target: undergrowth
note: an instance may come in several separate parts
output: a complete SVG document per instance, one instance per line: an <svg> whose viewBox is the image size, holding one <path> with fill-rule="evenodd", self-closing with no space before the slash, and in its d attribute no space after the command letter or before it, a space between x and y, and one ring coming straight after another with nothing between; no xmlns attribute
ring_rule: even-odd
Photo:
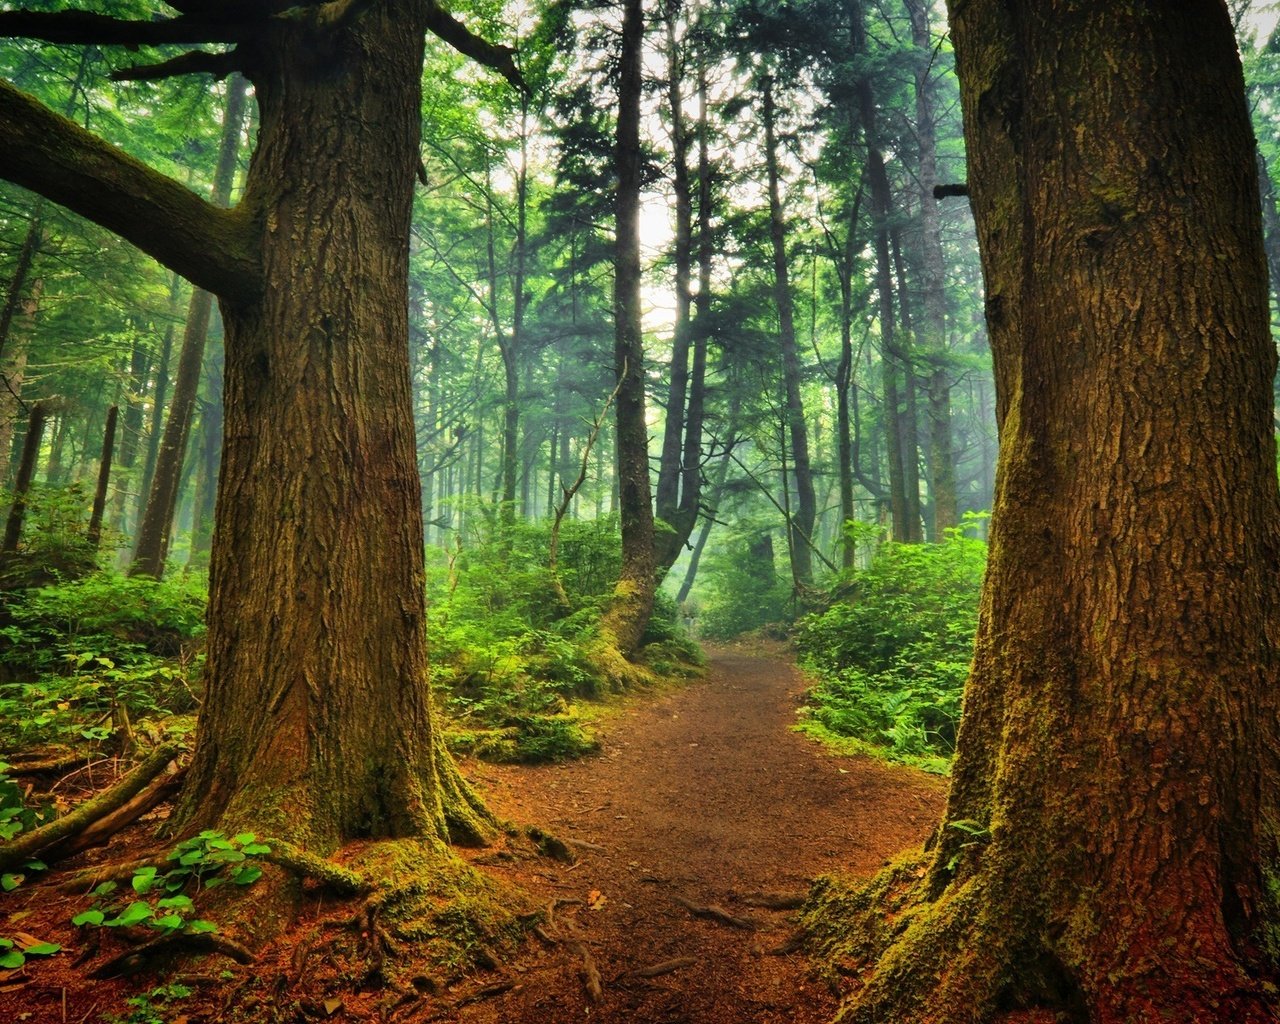
<svg viewBox="0 0 1280 1024"><path fill-rule="evenodd" d="M803 710L801 729L851 750L874 753L934 771L945 771L954 749L963 689L971 659L986 552L986 543L966 536L963 528L951 531L943 543L926 545L885 544L866 568L852 570L840 579L825 610L807 616L798 623L795 639L804 667L817 677Z"/></svg>
<svg viewBox="0 0 1280 1024"><path fill-rule="evenodd" d="M545 524L501 524L494 512L481 509L468 541L448 550L428 549L428 637L434 694L449 719L445 735L456 751L500 761L545 762L577 757L597 749L597 741L575 711L575 701L600 696L609 685L589 654L620 567L620 546L615 519L562 524L557 589L547 564L550 528ZM48 500L35 510L50 529L42 544L25 552L24 570L39 569L0 588L0 752L55 745L120 752L132 744L139 730L149 734L189 730L200 702L207 578L201 573L178 573L161 581L130 577L105 566L68 578L59 567L84 554L64 501ZM661 594L644 643L647 666L662 677L691 673L701 655L680 625L674 602Z"/></svg>

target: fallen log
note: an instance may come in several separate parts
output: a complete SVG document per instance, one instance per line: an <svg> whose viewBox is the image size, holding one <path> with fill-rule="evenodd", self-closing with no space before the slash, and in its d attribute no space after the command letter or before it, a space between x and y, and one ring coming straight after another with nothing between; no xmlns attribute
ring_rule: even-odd
<svg viewBox="0 0 1280 1024"><path fill-rule="evenodd" d="M23 863L55 845L81 833L92 824L116 811L144 790L185 748L176 744L162 744L114 786L82 803L67 814L46 825L19 835L0 847L0 871L8 870Z"/></svg>

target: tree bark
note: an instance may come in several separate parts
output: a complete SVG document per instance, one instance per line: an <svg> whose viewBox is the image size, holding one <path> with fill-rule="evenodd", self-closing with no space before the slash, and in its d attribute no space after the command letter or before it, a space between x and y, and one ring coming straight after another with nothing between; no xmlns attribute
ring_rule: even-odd
<svg viewBox="0 0 1280 1024"><path fill-rule="evenodd" d="M640 296L639 205L641 182L640 115L642 84L641 68L644 27L642 0L625 0L618 77L616 236L614 303L615 329L615 372L619 383L616 404L616 438L622 554L622 570L601 625L601 636L627 658L637 651L651 615L656 587L653 513L650 488Z"/></svg>
<svg viewBox="0 0 1280 1024"><path fill-rule="evenodd" d="M1280 634L1280 513L1270 385L1277 358L1270 337L1256 165L1239 60L1225 5L1205 0L1172 6L970 0L951 7L997 384L1001 442L990 560L947 810L937 845L880 930L878 964L842 1021L987 1022L1008 1006L1046 1007L1089 1022L1275 1022L1276 961L1280 732L1276 639Z"/></svg>
<svg viewBox="0 0 1280 1024"><path fill-rule="evenodd" d="M411 201L418 154L423 23L420 6L382 2L340 33L317 32L296 24L273 25L254 46L249 72L261 108L260 133L243 200L262 221L262 264L272 285L258 301L223 301L226 336L225 439L211 567L206 697L189 778L177 816L183 828L242 822L324 853L354 836L476 837L488 826L442 748L433 720L426 677L423 541L409 374L407 279Z"/></svg>

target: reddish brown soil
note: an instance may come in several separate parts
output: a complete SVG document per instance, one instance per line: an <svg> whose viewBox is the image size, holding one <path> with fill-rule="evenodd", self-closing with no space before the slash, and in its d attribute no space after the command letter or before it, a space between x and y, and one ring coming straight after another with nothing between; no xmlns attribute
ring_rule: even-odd
<svg viewBox="0 0 1280 1024"><path fill-rule="evenodd" d="M447 1019L488 1024L536 1024L588 1020L636 1024L804 1024L832 1019L837 1002L802 955L770 955L791 935L787 913L749 906L749 898L765 893L799 893L816 874L833 871L870 874L901 849L920 843L941 816L944 781L864 758L834 757L790 729L804 681L784 659L742 649L711 650L707 679L657 699L639 700L608 726L601 756L554 768L477 766L472 775L493 808L519 822L543 822L560 836L603 846L606 852L585 852L573 868L515 866L495 870L544 897L583 900L556 912L575 921L602 975L604 995L600 1004L589 1004L579 972L581 959L564 947L531 946L508 973L521 987L467 1008ZM675 897L761 922L757 932L693 917ZM648 980L633 976L638 969L686 957L697 964ZM598 911L588 908L592 892L606 899Z"/></svg>
<svg viewBox="0 0 1280 1024"><path fill-rule="evenodd" d="M921 842L941 815L944 780L863 758L834 757L790 730L804 682L781 651L742 647L712 650L707 677L677 692L636 696L602 727L603 753L566 766L507 767L470 763L464 769L495 812L519 824L540 825L562 838L604 847L601 852L579 847L579 862L571 866L546 859L501 860L482 850L467 854L491 873L524 889L544 906L556 901L557 944L531 938L511 962L394 1011L395 1024L442 1020L486 1024L566 1024L577 1021L658 1024L814 1024L832 1019L837 1000L800 954L775 954L792 933L788 912L750 906L752 896L802 892L811 877L829 871L871 874L897 851ZM26 974L0 972L0 1024L55 1024L128 1018L124 997L157 984L153 976L94 983L83 973L106 958L107 950L75 966L84 941L67 923L85 902L41 886L20 890L0 904L0 935L20 930L66 945L66 953L31 964ZM386 992L352 993L316 972L304 987L286 986L295 944L317 934L316 919L350 917L352 906L316 900L295 933L223 982L218 958L196 966L197 994L159 1010L163 1021L215 1024L234 1012L236 1021L377 1021ZM141 826L113 844L104 856L115 861L144 853L154 829ZM678 898L758 922L754 931L692 916ZM583 941L602 976L603 999L590 1001L581 975L582 955ZM634 972L675 959L695 962L648 980ZM325 997L335 997L335 1013L327 1015Z"/></svg>

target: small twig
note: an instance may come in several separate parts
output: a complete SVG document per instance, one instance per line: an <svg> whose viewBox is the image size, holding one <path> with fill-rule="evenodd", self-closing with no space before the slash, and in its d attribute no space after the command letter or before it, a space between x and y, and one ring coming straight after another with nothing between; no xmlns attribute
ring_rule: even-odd
<svg viewBox="0 0 1280 1024"><path fill-rule="evenodd" d="M522 986L514 981L505 981L487 985L473 993L460 999L454 1003L454 1009L460 1009L466 1006L492 998L513 991L519 990Z"/></svg>
<svg viewBox="0 0 1280 1024"><path fill-rule="evenodd" d="M567 838L563 840L566 845L594 852L607 853L608 851L606 847L582 840Z"/></svg>

